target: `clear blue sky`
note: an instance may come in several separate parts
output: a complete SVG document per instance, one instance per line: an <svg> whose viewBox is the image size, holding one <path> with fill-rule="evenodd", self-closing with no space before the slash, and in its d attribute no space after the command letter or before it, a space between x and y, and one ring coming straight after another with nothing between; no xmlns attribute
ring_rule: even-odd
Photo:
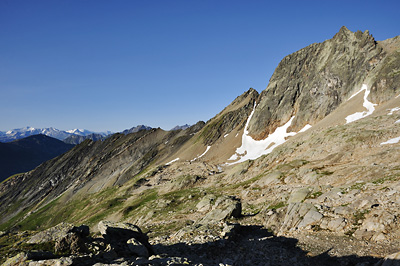
<svg viewBox="0 0 400 266"><path fill-rule="evenodd" d="M55 127L61 129L83 128L95 131L119 131L141 124L169 129L176 125L193 124L200 120L206 121L219 112L235 98L251 87L260 92L265 89L274 70L283 57L312 43L321 42L330 38L344 25L353 31L368 29L378 41L400 35L400 1L274 1L162 0L158 1L146 0L107 1L95 0L0 0L0 131L27 126L40 127Z"/></svg>

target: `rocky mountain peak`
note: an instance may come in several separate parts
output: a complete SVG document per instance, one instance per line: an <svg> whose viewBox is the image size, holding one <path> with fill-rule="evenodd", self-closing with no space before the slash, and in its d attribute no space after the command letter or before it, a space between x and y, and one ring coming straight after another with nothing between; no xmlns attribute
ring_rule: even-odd
<svg viewBox="0 0 400 266"><path fill-rule="evenodd" d="M263 139L294 117L289 130L296 133L307 124L314 124L322 119L334 110L354 92L360 90L362 84L372 84L383 75L378 73L383 61L388 56L368 31L354 33L343 26L334 37L321 43L315 43L285 57L280 63L273 74L267 87L260 95L260 99L249 127L251 136L255 139ZM382 100L387 100L388 94L382 95L377 90L373 90L370 97ZM384 88L379 91L386 91Z"/></svg>

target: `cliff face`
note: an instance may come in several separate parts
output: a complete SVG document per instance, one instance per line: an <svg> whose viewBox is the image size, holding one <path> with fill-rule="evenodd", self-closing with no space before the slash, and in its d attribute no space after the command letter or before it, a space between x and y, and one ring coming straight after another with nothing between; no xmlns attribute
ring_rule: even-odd
<svg viewBox="0 0 400 266"><path fill-rule="evenodd" d="M245 123L253 108L254 104L257 100L259 96L258 92L251 88L241 95L236 98L233 102L213 118L208 121L207 124L202 131L201 134L204 140L204 144L210 145L214 144L217 140L226 134L228 134L236 128L240 130L244 127Z"/></svg>
<svg viewBox="0 0 400 266"><path fill-rule="evenodd" d="M285 57L280 63L271 78L268 87L262 92L252 120L249 125L250 134L256 139L263 139L271 133L278 127L284 124L293 116L295 117L288 131L298 131L307 124L314 124L329 114L343 102L349 98L351 94L361 89L362 84L367 84L371 90L370 98L376 101L383 101L387 100L400 90L395 86L393 80L398 78L398 73L392 73L391 79L385 62L399 60L393 59L393 54L384 49L382 44L377 43L368 31L362 32L358 31L354 33L343 27L333 38L322 43L316 43ZM393 85L390 91L385 90L389 84Z"/></svg>

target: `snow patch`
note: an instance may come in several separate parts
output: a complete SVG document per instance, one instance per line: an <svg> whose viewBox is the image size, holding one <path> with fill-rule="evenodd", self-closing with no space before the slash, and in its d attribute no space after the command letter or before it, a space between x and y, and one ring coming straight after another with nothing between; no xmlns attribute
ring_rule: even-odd
<svg viewBox="0 0 400 266"><path fill-rule="evenodd" d="M396 107L389 110L391 111L387 114L390 115L391 115L395 112L399 111L400 109L400 107Z"/></svg>
<svg viewBox="0 0 400 266"><path fill-rule="evenodd" d="M290 118L288 122L282 126L277 128L273 133L269 135L266 139L257 141L252 138L249 134L247 129L250 121L253 115L255 110L256 105L255 103L253 110L248 119L246 123L244 132L242 136L242 143L241 147L237 148L236 152L227 160L230 161L238 160L231 163L227 163L227 165L231 165L249 160L253 160L259 158L260 156L268 154L272 152L274 148L286 142L286 138L298 134L295 132L287 132L288 127L290 126L294 118L294 116Z"/></svg>
<svg viewBox="0 0 400 266"><path fill-rule="evenodd" d="M306 131L312 127L310 124L308 124L304 126L298 133L301 133Z"/></svg>
<svg viewBox="0 0 400 266"><path fill-rule="evenodd" d="M351 96L348 100L349 100L364 90L364 101L363 105L367 110L368 111L358 112L357 112L353 114L346 117L346 124L350 123L370 115L374 112L375 108L374 106L377 105L368 101L368 99L367 99L370 92L366 84L363 84L361 90Z"/></svg>
<svg viewBox="0 0 400 266"><path fill-rule="evenodd" d="M192 160L191 161L191 162L196 161L196 160L201 158L202 157L208 152L211 147L212 146L207 146L207 147L204 153L203 153L199 156L195 158Z"/></svg>
<svg viewBox="0 0 400 266"><path fill-rule="evenodd" d="M165 164L165 165L169 165L173 163L174 162L178 161L180 158L177 158L173 160Z"/></svg>
<svg viewBox="0 0 400 266"><path fill-rule="evenodd" d="M388 140L388 141L380 143L380 145L393 144L395 144L399 142L400 141L400 137L396 137L398 138L393 138Z"/></svg>
<svg viewBox="0 0 400 266"><path fill-rule="evenodd" d="M225 134L224 137L225 138L230 134Z"/></svg>
<svg viewBox="0 0 400 266"><path fill-rule="evenodd" d="M400 123L400 120L396 120L398 121L395 121L395 124Z"/></svg>

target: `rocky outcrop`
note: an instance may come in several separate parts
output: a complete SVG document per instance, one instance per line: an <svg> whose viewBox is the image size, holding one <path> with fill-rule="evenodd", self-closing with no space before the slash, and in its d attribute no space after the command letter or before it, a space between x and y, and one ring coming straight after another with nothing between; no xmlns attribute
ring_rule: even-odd
<svg viewBox="0 0 400 266"><path fill-rule="evenodd" d="M58 241L64 238L69 234L72 233L76 233L85 237L89 235L89 228L86 226L75 227L74 225L67 223L60 223L60 224L38 233L31 237L27 242L29 244L37 244L54 241Z"/></svg>
<svg viewBox="0 0 400 266"><path fill-rule="evenodd" d="M139 257L145 257L147 258L152 255L155 255L155 253L148 241L148 236L142 232L138 226L128 223L115 223L107 221L101 221L98 225L98 229L103 236L105 240L118 255L123 256L132 253Z"/></svg>
<svg viewBox="0 0 400 266"><path fill-rule="evenodd" d="M14 266L19 265L93 265L97 263L109 263L122 259L126 262L136 261L139 258L147 259L151 256L155 255L153 248L148 241L147 235L143 233L139 227L135 225L127 223L115 223L107 221L102 221L98 224L98 228L103 237L95 238L89 237L89 228L84 225L77 227L67 223L63 223L36 234L27 241L27 244L47 244L36 246L39 248L47 247L49 250L30 252L22 252L7 260L4 265Z"/></svg>
<svg viewBox="0 0 400 266"><path fill-rule="evenodd" d="M231 196L222 196L217 198L213 195L208 195L199 202L196 206L200 212L209 212L197 223L202 224L218 223L218 222L226 220L230 218L238 218L241 216L242 206L239 198Z"/></svg>
<svg viewBox="0 0 400 266"><path fill-rule="evenodd" d="M233 129L238 128L238 130L242 129L244 126L248 117L250 114L259 95L257 91L251 88L250 89L238 97L229 105L222 111L213 118L208 121L200 133L202 138L205 145L212 145L217 140L226 134L229 134Z"/></svg>

